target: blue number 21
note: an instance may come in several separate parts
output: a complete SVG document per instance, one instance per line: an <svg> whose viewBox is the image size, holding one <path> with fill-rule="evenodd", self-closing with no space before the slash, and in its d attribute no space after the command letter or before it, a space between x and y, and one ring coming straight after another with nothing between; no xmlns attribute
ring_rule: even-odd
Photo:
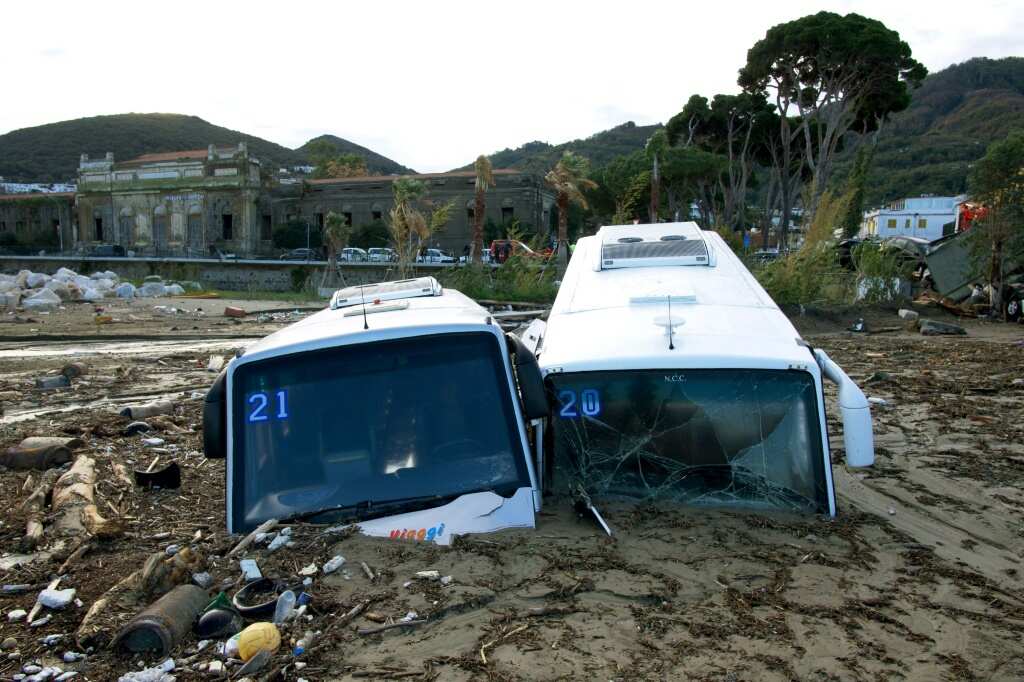
<svg viewBox="0 0 1024 682"><path fill-rule="evenodd" d="M270 417L267 413L267 408L270 401L267 393L262 392L251 395L247 400L250 410L247 419L249 423L263 422L268 421ZM276 394L278 408L275 417L278 419L287 419L289 415L287 409L287 390L278 390Z"/></svg>

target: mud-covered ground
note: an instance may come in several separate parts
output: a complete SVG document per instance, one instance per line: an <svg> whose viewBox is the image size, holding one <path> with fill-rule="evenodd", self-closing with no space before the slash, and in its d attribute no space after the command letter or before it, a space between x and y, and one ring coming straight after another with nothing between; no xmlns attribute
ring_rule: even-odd
<svg viewBox="0 0 1024 682"><path fill-rule="evenodd" d="M271 554L263 545L245 552L270 576L296 580L302 567L342 554L347 561L339 572L313 580L308 617L287 627L286 638L322 631L312 650L296 660L285 646L260 674L273 679L409 679L1012 680L1024 678L1024 578L1019 569L1024 542L1024 327L967 321L968 337L925 337L902 331L893 312L877 311L865 316L878 335L842 332L857 314L831 319L813 315L793 319L810 343L824 348L873 396L886 400L874 409L877 461L873 470L845 470L840 423L829 417L835 475L841 508L836 519L653 507L601 506L614 540L559 500L549 499L535 529L461 538L450 547L327 534L322 526L293 527L293 545ZM237 559L224 558L238 540L224 534L223 462L201 456L201 392L211 379L207 361L282 325L287 319L225 319L222 301L154 301L107 311L121 322L96 326L91 307L0 326L0 397L5 411L0 446L6 448L31 435L75 435L85 442L79 453L96 459L98 511L123 529L114 539L61 538L49 527L35 560L0 570L0 583L38 586L22 594L0 596L0 639L13 648L0 652L0 678L9 679L31 661L82 671L77 679L105 680L163 659L119 656L101 646L76 664L59 661L65 651L80 651L73 636L85 612L106 590L172 543L195 550L218 585L232 592L241 579ZM18 562L27 498L41 472L3 471L0 475L0 566ZM7 621L8 611L32 608L37 593L67 562L60 587L75 587L82 607L71 606L38 629ZM174 396L175 414L150 421L163 446L145 447L140 435L124 436L119 406L164 395ZM175 460L183 469L181 489L152 491L129 485L115 474L115 465L145 469L158 457L156 468ZM200 667L217 658L212 645L197 653L192 635L173 654L178 679L207 679ZM31 381L73 359L88 363L90 372L67 389L43 393ZM131 614L114 608L99 619L110 633ZM413 579L422 570L436 570L451 583ZM412 611L417 624L364 632L397 622ZM250 310L293 306L242 302ZM183 314L154 310L154 304L185 308ZM40 641L52 633L65 635L54 647ZM829 414L839 414L831 393Z"/></svg>

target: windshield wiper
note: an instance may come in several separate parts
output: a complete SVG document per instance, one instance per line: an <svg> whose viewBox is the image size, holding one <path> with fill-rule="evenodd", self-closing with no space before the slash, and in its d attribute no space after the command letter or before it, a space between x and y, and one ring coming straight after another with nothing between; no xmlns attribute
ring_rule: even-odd
<svg viewBox="0 0 1024 682"><path fill-rule="evenodd" d="M515 485L509 490L502 486L495 488L487 488L467 491L446 495L429 495L379 501L365 500L354 503L330 506L315 510L300 512L280 519L279 523L308 521L324 514L350 512L347 517L364 521L400 513L423 510L446 504L464 495L482 492L493 492L503 497L508 497L515 493Z"/></svg>

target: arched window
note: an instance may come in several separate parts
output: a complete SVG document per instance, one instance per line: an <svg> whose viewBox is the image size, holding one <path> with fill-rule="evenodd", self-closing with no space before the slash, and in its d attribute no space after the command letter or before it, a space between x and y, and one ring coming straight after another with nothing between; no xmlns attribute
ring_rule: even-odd
<svg viewBox="0 0 1024 682"><path fill-rule="evenodd" d="M154 210L153 231L153 242L155 246L160 247L166 244L168 235L168 213L166 208L161 205Z"/></svg>
<svg viewBox="0 0 1024 682"><path fill-rule="evenodd" d="M187 235L186 240L189 245L194 246L201 246L203 242L202 217L201 207L197 204L193 204L188 208L187 225Z"/></svg>
<svg viewBox="0 0 1024 682"><path fill-rule="evenodd" d="M116 243L127 246L132 244L134 216L132 209L128 207L123 207L120 212L118 222L118 233Z"/></svg>

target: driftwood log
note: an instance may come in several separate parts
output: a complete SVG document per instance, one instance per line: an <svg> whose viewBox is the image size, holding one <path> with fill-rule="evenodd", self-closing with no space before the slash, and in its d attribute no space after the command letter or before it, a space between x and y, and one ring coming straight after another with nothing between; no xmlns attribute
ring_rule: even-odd
<svg viewBox="0 0 1024 682"><path fill-rule="evenodd" d="M54 485L53 502L53 511L57 516L53 527L59 534L79 536L86 532L101 538L109 538L120 534L122 530L119 524L100 515L94 502L95 490L95 460L82 454L75 461L70 470L59 477Z"/></svg>
<svg viewBox="0 0 1024 682"><path fill-rule="evenodd" d="M20 549L24 552L30 552L35 550L43 536L44 529L43 522L46 499L59 475L59 470L54 469L43 472L40 482L28 498L23 502L22 507L27 510L26 531L20 543Z"/></svg>

